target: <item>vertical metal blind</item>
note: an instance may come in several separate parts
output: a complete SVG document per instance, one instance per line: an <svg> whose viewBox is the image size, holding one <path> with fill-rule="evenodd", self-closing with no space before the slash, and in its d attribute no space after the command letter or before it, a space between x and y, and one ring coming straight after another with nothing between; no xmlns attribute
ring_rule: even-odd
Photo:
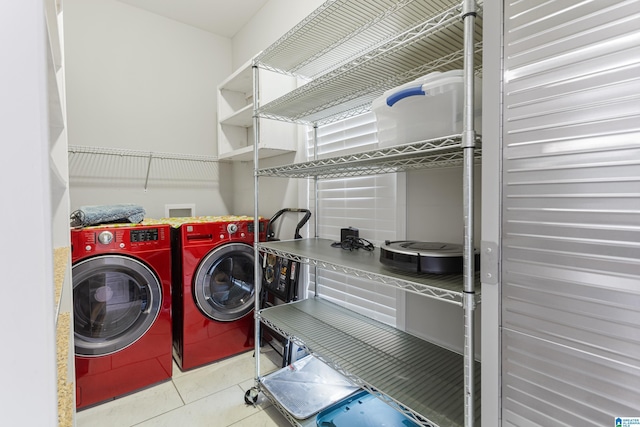
<svg viewBox="0 0 640 427"><path fill-rule="evenodd" d="M339 241L341 228L352 226L359 229L359 236L368 240L377 246L386 239L396 239L397 200L396 181L396 174L320 180L318 186L318 236ZM318 293L324 298L372 318L396 326L396 290L361 278L347 276L341 273L318 269ZM331 157L375 148L377 141L375 117L371 112L317 128L317 148L318 158ZM314 159L313 132L310 128L307 135L308 159ZM310 206L313 206L313 181L309 181ZM312 269L310 275L310 284L315 281ZM314 287L310 285L309 290L313 292Z"/></svg>
<svg viewBox="0 0 640 427"><path fill-rule="evenodd" d="M640 9L640 1L603 0L594 2L513 2L505 4L503 169L502 306L502 425L612 426L616 417L640 417L640 184Z"/></svg>

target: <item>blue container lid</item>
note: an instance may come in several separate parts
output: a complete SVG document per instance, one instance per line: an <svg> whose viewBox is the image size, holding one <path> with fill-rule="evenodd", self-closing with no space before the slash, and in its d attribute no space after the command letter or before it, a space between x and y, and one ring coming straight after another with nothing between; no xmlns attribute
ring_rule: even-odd
<svg viewBox="0 0 640 427"><path fill-rule="evenodd" d="M372 395L365 391L363 391L341 401L327 408L319 413L316 418L316 425L319 427L420 427L415 422Z"/></svg>

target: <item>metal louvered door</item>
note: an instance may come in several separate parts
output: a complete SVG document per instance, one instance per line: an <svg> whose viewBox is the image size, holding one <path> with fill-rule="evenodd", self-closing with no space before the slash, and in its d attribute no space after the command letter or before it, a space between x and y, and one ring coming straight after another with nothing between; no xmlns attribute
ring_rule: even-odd
<svg viewBox="0 0 640 427"><path fill-rule="evenodd" d="M504 57L502 244L502 418L503 426L614 426L616 417L640 417L640 1L585 1L563 0L546 2L529 1L505 2Z"/></svg>

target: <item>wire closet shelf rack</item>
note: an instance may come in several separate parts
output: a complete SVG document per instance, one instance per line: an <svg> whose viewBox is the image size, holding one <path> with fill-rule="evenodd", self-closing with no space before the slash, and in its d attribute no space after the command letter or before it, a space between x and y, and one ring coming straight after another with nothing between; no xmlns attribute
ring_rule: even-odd
<svg viewBox="0 0 640 427"><path fill-rule="evenodd" d="M480 278L474 266L473 225L473 184L474 166L481 157L480 138L474 131L474 75L481 71L482 39L482 3L471 0L364 0L357 2L346 0L331 0L324 3L290 31L253 59L253 112L255 145L260 141L260 119L269 119L317 127L370 111L372 101L386 91L431 72L464 69L464 88L463 134L454 135L342 156L260 169L258 151L254 147L254 217L258 218L258 186L260 177L313 178L318 179L380 174L418 169L462 166L464 210L464 274L449 277L421 276L384 271L363 257L376 257L376 251L349 257L327 251L329 240L317 238L278 242L254 242L255 259L260 259L260 253L272 254L323 269L334 270L461 306L464 318L464 352L458 354L317 297L262 309L255 303L256 355L260 352L260 328L263 323L305 349L311 354L422 426L474 426L480 422L480 366L474 357L474 309L480 298L475 290ZM261 105L259 99L260 69L295 76L306 82L283 96ZM246 393L253 400L261 391L294 426L315 425L315 421L295 419L263 384L260 372L260 358L256 357L256 385ZM260 276L260 265L255 264L255 278Z"/></svg>

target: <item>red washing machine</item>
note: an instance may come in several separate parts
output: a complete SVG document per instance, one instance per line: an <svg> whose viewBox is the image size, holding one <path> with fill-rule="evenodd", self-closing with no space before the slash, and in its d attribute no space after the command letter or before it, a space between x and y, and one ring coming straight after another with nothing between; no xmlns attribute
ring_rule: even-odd
<svg viewBox="0 0 640 427"><path fill-rule="evenodd" d="M75 336L76 406L82 408L123 395L170 378L172 374L171 302L171 245L169 225L113 225L71 230L74 328Z"/></svg>
<svg viewBox="0 0 640 427"><path fill-rule="evenodd" d="M181 370L186 370L219 360L254 348L254 319L252 315L255 295L254 282L254 220L249 217L226 216L222 217L205 217L207 222L187 222L172 230L172 240L174 245L173 324L174 357ZM266 241L266 220L260 219L259 241Z"/></svg>

